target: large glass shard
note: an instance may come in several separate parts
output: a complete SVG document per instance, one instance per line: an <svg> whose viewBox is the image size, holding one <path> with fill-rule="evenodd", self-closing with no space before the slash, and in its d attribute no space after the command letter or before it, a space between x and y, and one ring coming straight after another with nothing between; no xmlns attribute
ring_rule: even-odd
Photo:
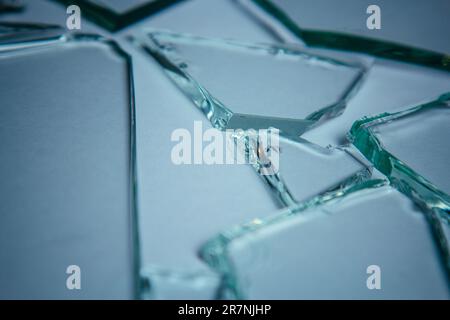
<svg viewBox="0 0 450 320"><path fill-rule="evenodd" d="M294 139L321 120L339 115L345 107L348 100L358 87L363 78L365 68L358 64L343 62L311 54L295 48L282 46L240 43L235 41L219 40L159 31L144 31L142 35L136 35L135 40L158 61L170 77L204 114L217 129L260 129L272 127L279 129L282 135Z"/></svg>
<svg viewBox="0 0 450 320"><path fill-rule="evenodd" d="M134 127L133 80L131 76L131 60L116 44L97 36L80 34L76 36L66 35L57 39L38 37L40 41L19 43L14 46L0 44L0 146L1 150L0 167L2 200L0 204L0 260L2 264L0 276L0 297L10 299L65 299L118 298L127 299L135 297L136 265L133 265L133 240L134 182ZM80 266L82 276L82 290L70 290L66 288L67 268L72 265Z"/></svg>
<svg viewBox="0 0 450 320"><path fill-rule="evenodd" d="M72 5L78 5L86 16L101 26L111 31L116 31L140 20L169 6L182 0L54 0L62 3L67 6Z"/></svg>
<svg viewBox="0 0 450 320"><path fill-rule="evenodd" d="M252 137L252 132L246 132L236 138L238 145L243 144L249 161L274 192L283 205L289 206L314 197L327 191L342 188L348 184L352 184L372 178L372 170L362 161L360 156L352 150L351 146L338 148L322 148L312 144L307 141L297 142L282 138L274 143L267 143L265 138L257 137ZM272 171L267 172L267 166L272 166Z"/></svg>
<svg viewBox="0 0 450 320"><path fill-rule="evenodd" d="M380 184L368 185L361 189L342 195L337 194L329 200L279 213L271 221L242 225L224 232L205 245L202 255L212 266L223 274L224 282L222 296L230 298L269 299L449 299L450 293L445 271L440 262L438 252L424 215L408 198L389 186ZM373 266L381 268L381 290L370 290L368 284Z"/></svg>
<svg viewBox="0 0 450 320"><path fill-rule="evenodd" d="M412 3L408 0L390 1L349 0L343 1L315 1L281 0L253 0L257 5L309 46L367 53L378 57L392 59L450 71L450 46L448 41L443 40L442 34L450 31L450 24L447 14L450 10L450 3L445 0L439 0L431 2L424 0ZM373 10L366 14L370 5L376 5L380 8L381 28L374 30L367 28L366 21Z"/></svg>

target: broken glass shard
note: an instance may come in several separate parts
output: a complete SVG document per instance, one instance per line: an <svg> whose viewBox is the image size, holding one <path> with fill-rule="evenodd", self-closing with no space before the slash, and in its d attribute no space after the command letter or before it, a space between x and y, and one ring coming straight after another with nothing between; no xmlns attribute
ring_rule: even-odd
<svg viewBox="0 0 450 320"><path fill-rule="evenodd" d="M93 299L98 298L125 299L133 298L137 273L133 264L133 246L131 224L134 205L132 179L134 182L134 109L130 59L115 43L93 35L68 35L56 39L40 37L36 42L16 43L13 48L9 45L0 45L0 84L1 92L0 115L0 167L2 200L0 204L0 260L2 264L0 297L11 299ZM72 264L78 265L87 284L75 293L65 287L65 270ZM114 272L105 272L105 266L114 266Z"/></svg>
<svg viewBox="0 0 450 320"><path fill-rule="evenodd" d="M348 0L344 2L316 1L311 5L310 1L284 0L252 0L264 11L309 46L359 52L369 54L374 56L408 62L450 71L450 45L448 41L443 41L441 34L450 31L450 24L447 14L450 9L450 4L447 0L427 1L417 1L412 4L408 0L394 1L376 1L377 9L372 1ZM379 12L380 20L380 28L374 29L367 26L372 20L371 16ZM272 29L277 33L277 28L273 25Z"/></svg>
<svg viewBox="0 0 450 320"><path fill-rule="evenodd" d="M142 170L142 175L152 176L152 183L141 188L142 195L152 200L142 202L139 212L139 234L141 253L141 297L148 298L169 297L173 298L188 297L190 291L192 296L207 298L201 292L197 292L197 281L205 284L207 292L214 288L214 281L203 281L212 277L199 276L210 273L208 266L199 258L198 251L202 244L221 230L231 225L261 217L267 212L273 212L281 207L271 198L267 187L263 184L250 166L245 164L182 164L176 165L171 160L172 143L166 143L157 148L160 157L154 155L154 148L149 149L149 153L143 159L147 165ZM157 119L158 124L149 130L156 142L169 137L175 128L179 128L200 116L195 108L189 108L190 103L181 95L177 97L176 89L168 82L167 89L160 96L165 97L175 96L175 100L167 97L163 114L167 113L170 126ZM203 119L205 127L225 137L225 133L211 127L207 121ZM165 75L161 74L150 81L160 82ZM163 274L152 271L156 270L176 270ZM184 109L177 113L180 104ZM170 283L168 288L162 283ZM155 110L160 117L162 112ZM178 275L173 278L168 275Z"/></svg>
<svg viewBox="0 0 450 320"><path fill-rule="evenodd" d="M67 6L72 5L78 5L81 9L82 13L99 25L111 31L116 31L123 28L163 9L182 0L54 0L62 3Z"/></svg>
<svg viewBox="0 0 450 320"><path fill-rule="evenodd" d="M373 165L388 177L396 185L402 190L412 196L421 198L428 207L441 209L450 213L450 174L448 168L448 160L450 156L450 145L447 138L450 134L450 109L449 105L450 94L446 93L433 101L418 105L396 113L384 113L377 116L363 118L355 123L349 133L350 140Z"/></svg>
<svg viewBox="0 0 450 320"><path fill-rule="evenodd" d="M187 95L212 123L214 127L221 129L262 129L273 127L280 130L281 135L294 139L321 120L339 115L345 107L348 100L358 87L363 78L365 68L358 63L349 63L311 54L297 48L274 45L251 44L225 40L212 39L166 32L149 30L135 36L134 40L155 58L181 90Z"/></svg>
<svg viewBox="0 0 450 320"><path fill-rule="evenodd" d="M372 177L372 171L357 153L353 151L351 146L336 148L322 148L307 141L297 142L282 138L270 142L265 135L258 135L247 131L236 137L236 143L244 150L249 161L275 194L283 205L290 206L300 201L304 201L331 190L342 188L348 184L363 181Z"/></svg>
<svg viewBox="0 0 450 320"><path fill-rule="evenodd" d="M439 260L439 254L424 215L409 199L390 186L378 184L311 206L306 206L279 214L285 218L255 226L245 225L223 232L204 247L203 256L214 268L222 273L224 280L222 296L229 298L268 299L448 299L450 295L446 272Z"/></svg>

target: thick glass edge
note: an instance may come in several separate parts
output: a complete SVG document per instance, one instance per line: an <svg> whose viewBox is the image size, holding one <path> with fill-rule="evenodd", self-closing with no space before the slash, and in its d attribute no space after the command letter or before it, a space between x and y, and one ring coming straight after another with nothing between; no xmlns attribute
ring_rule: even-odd
<svg viewBox="0 0 450 320"><path fill-rule="evenodd" d="M432 101L409 108L405 110L394 113L384 113L376 116L363 118L355 122L347 135L352 144L373 164L375 168L384 174L389 180L392 186L404 194L417 204L424 212L433 234L435 240L441 253L441 259L446 269L448 277L450 281L450 245L443 229L448 227L450 220L450 196L433 184L419 173L415 171L383 147L382 141L377 137L373 131L373 127L430 110L430 109L441 108L450 106L450 93L445 93Z"/></svg>

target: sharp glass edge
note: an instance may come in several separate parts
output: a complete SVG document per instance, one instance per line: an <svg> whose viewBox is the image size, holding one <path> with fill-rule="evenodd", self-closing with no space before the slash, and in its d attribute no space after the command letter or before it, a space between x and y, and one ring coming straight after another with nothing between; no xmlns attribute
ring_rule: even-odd
<svg viewBox="0 0 450 320"><path fill-rule="evenodd" d="M20 34L18 38L11 35L8 43L0 43L0 55L8 55L16 52L20 52L58 45L63 45L70 42L91 42L102 43L111 49L126 62L127 75L130 125L129 129L130 139L129 169L130 179L130 215L131 234L133 249L132 257L133 269L133 296L138 299L142 297L139 290L140 253L140 243L138 233L138 208L137 204L138 198L136 153L136 133L135 102L134 83L132 59L130 55L125 51L121 47L118 43L111 39L106 38L100 35L92 34L75 33L65 34L63 28L50 25L50 29L60 31L47 38L43 35L36 34L34 40L31 38L24 42L20 42ZM46 30L45 25L37 24L25 24L27 27ZM20 27L25 25L20 23L7 23L8 26L17 26ZM0 23L1 26L6 24Z"/></svg>
<svg viewBox="0 0 450 320"><path fill-rule="evenodd" d="M4 45L8 45L13 46L15 43L21 46L25 43L34 43L41 39L48 42L49 41L58 39L64 35L65 31L63 28L57 25L44 24L34 23L36 24L28 23L4 22L0 22L0 44L5 49Z"/></svg>
<svg viewBox="0 0 450 320"><path fill-rule="evenodd" d="M450 221L450 196L441 190L428 180L396 157L383 147L382 141L376 135L371 128L381 124L385 124L393 121L435 108L450 107L450 93L445 93L435 100L415 106L399 112L393 113L383 113L379 115L371 117L365 117L355 122L349 132L348 137L355 147L373 164L375 168L381 172L389 179L392 186L413 200L416 204L422 208L425 213L434 237L439 247L441 257L446 268L448 276L450 280L450 246L444 232L443 228L447 228Z"/></svg>
<svg viewBox="0 0 450 320"><path fill-rule="evenodd" d="M392 42L380 40L333 31L328 30L326 31L311 29L304 29L297 25L297 23L290 18L288 14L279 8L271 0L251 0L264 11L286 28L309 47L314 47L337 50L350 51L366 54L380 58L395 60L412 64L420 65L450 72L450 55L413 47ZM280 33L274 26L272 31L278 34Z"/></svg>
<svg viewBox="0 0 450 320"><path fill-rule="evenodd" d="M196 105L212 124L216 128L221 130L232 129L266 129L272 127L279 128L281 136L298 141L301 134L328 118L333 118L341 114L345 108L348 101L359 88L365 77L367 69L365 65L357 62L351 63L306 52L300 48L289 45L277 45L254 43L248 43L226 39L216 39L152 29L144 29L140 34L136 34L131 38L134 42L153 57L162 67L169 77L190 100ZM197 43L215 46L224 46L242 50L261 51L273 56L279 54L291 55L302 58L323 68L332 68L336 66L352 68L358 71L353 80L342 94L338 101L328 106L324 106L303 119L290 119L235 113L217 99L185 70L186 64L182 58L167 52L171 49L158 41L158 36L167 37L174 41L185 41L189 43Z"/></svg>
<svg viewBox="0 0 450 320"><path fill-rule="evenodd" d="M390 184L387 179L371 179L371 170L368 168L357 173L326 192L290 207L284 209L274 215L263 218L256 218L248 222L229 228L213 237L209 240L200 248L199 253L200 258L214 271L221 275L222 280L217 297L221 299L246 299L245 293L239 282L237 275L232 262L228 254L228 246L236 240L262 230L294 218L303 217L302 223L310 220L318 215L300 215L309 209L319 207L324 204L334 201L338 201L345 197L362 191L382 187Z"/></svg>

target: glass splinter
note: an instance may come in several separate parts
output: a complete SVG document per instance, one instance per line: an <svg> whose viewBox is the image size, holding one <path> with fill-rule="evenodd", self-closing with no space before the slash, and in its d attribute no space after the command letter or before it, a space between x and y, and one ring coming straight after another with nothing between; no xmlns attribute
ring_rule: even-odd
<svg viewBox="0 0 450 320"><path fill-rule="evenodd" d="M62 3L67 6L72 5L78 5L86 16L99 25L111 31L117 31L148 16L161 10L173 4L183 0L52 0Z"/></svg>
<svg viewBox="0 0 450 320"><path fill-rule="evenodd" d="M222 294L223 298L272 299L420 299L448 299L450 294L445 271L437 259L438 253L423 215L408 198L389 186L382 183L368 185L366 181L362 186L328 201L318 201L318 205L301 207L282 212L272 221L260 221L231 229L214 238L203 247L202 255L216 271L221 272L224 280ZM381 273L381 290L369 290L368 286L377 284L368 281L368 267L377 267Z"/></svg>
<svg viewBox="0 0 450 320"><path fill-rule="evenodd" d="M375 167L389 178L393 186L412 198L420 205L426 208L430 223L434 230L437 240L440 244L446 265L450 275L450 253L448 243L448 238L445 234L450 220L450 173L448 169L448 160L450 156L450 144L448 140L450 133L450 93L446 93L433 101L419 105L397 113L384 113L377 116L364 118L354 123L349 133L349 138L360 151ZM440 224L438 216L444 219L445 225Z"/></svg>
<svg viewBox="0 0 450 320"><path fill-rule="evenodd" d="M381 16L401 20L404 28L389 26L384 26L391 21L381 18L382 24L380 30L370 30L365 23L369 15L365 16L366 10L372 2L358 0L332 3L328 1L322 2L322 6L315 2L314 6L308 6L308 2L293 0L253 0L257 5L274 18L308 46L366 53L377 57L391 59L435 68L450 71L450 48L442 36L450 31L447 15L450 9L448 1L421 1L412 3L408 1L393 1L377 2L381 10ZM308 11L316 9L321 11L319 15L324 19L311 21L310 17L319 16ZM347 13L347 18L339 18L343 13ZM417 47L419 41L419 46L424 46L425 50ZM354 19L357 15L362 19ZM441 15L436 19L436 13ZM429 22L430 26L423 24ZM426 17L432 14L432 18ZM404 8L409 8L405 12ZM276 28L272 26L276 33Z"/></svg>
<svg viewBox="0 0 450 320"><path fill-rule="evenodd" d="M135 41L154 57L157 62L163 67L169 76L206 116L217 129L263 129L272 127L279 129L281 135L297 140L298 136L322 120L339 115L344 109L348 100L360 85L365 71L364 67L357 63L349 63L311 54L296 48L275 45L249 44L225 40L211 39L174 33L150 30L134 37Z"/></svg>

